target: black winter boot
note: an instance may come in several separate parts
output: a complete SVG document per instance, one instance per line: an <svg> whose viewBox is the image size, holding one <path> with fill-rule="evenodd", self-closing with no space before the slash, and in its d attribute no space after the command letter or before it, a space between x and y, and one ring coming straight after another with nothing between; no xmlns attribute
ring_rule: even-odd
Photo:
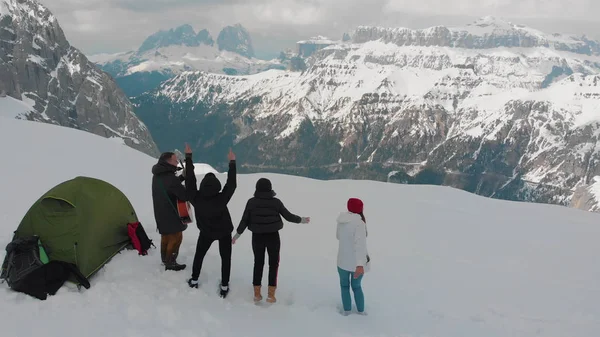
<svg viewBox="0 0 600 337"><path fill-rule="evenodd" d="M166 264L165 262L165 270L180 271L185 269L186 267L186 265L177 263L175 259L175 253Z"/></svg>
<svg viewBox="0 0 600 337"><path fill-rule="evenodd" d="M186 266L185 264L180 264L176 262L172 262L174 263L166 263L165 266L165 270L170 270L177 271L184 270Z"/></svg>
<svg viewBox="0 0 600 337"><path fill-rule="evenodd" d="M227 286L225 286L221 285L220 288L220 296L221 298L225 298L227 295L229 291L229 287Z"/></svg>
<svg viewBox="0 0 600 337"><path fill-rule="evenodd" d="M188 282L189 287L194 288L198 288L199 284L198 280L193 280L195 279L189 278L187 284Z"/></svg>
<svg viewBox="0 0 600 337"><path fill-rule="evenodd" d="M171 262L173 263L169 263L165 264L165 270L180 271L185 269L187 265L183 264L179 264L176 262Z"/></svg>

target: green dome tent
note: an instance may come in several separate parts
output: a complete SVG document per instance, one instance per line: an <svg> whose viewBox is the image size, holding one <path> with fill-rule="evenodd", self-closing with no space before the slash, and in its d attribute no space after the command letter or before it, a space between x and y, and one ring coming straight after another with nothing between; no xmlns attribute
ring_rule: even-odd
<svg viewBox="0 0 600 337"><path fill-rule="evenodd" d="M88 278L106 264L110 259L124 248L131 242L128 235L127 224L138 221L136 214L129 200L122 192L112 185L104 181L87 177L77 177L57 185L42 196L33 204L24 217L15 232L15 239L34 235L38 236L45 247L50 261L56 260L75 264L83 276ZM75 278L71 277L71 281L76 282Z"/></svg>

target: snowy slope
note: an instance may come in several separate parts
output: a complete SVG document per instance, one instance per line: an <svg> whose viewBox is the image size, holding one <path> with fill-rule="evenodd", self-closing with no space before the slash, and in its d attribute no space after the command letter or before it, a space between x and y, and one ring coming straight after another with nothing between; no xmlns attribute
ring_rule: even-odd
<svg viewBox="0 0 600 337"><path fill-rule="evenodd" d="M0 286L0 325L5 336L76 336L85 331L86 336L261 336L294 336L512 337L591 337L600 332L600 268L597 262L598 215L562 207L498 201L446 187L410 186L364 181L320 181L274 174L253 174L239 176L239 186L230 204L230 211L236 225L259 177L269 177L280 197L292 212L312 217L312 223L305 225L287 224L282 231L281 267L279 277L278 303L270 307L254 306L251 292L252 256L249 233L245 233L234 247L230 296L225 301L217 297L216 290L220 269L217 246L213 245L206 258L201 277L202 287L193 291L184 283L190 271L176 273L161 271L158 250L154 249L145 258L130 250L117 256L91 280L92 288L80 291L66 286L44 303ZM21 218L37 197L60 182L78 175L85 175L103 179L117 186L129 197L152 239L159 243L153 220L150 187L152 158L129 148L88 133L51 125L7 119L0 122L0 151L12 154L11 161L19 164L20 170L6 168L0 179L0 246L5 247ZM363 282L369 316L341 316L336 312L340 301L336 265L335 219L351 195L365 200L369 234L368 243L373 265ZM185 233L180 260L191 265L198 231L192 225Z"/></svg>
<svg viewBox="0 0 600 337"><path fill-rule="evenodd" d="M28 104L23 101L18 100L8 96L4 97L0 97L0 117L16 118L23 115L34 111L33 104Z"/></svg>
<svg viewBox="0 0 600 337"><path fill-rule="evenodd" d="M287 107L305 97L309 99L313 106L308 113L312 116L323 118L346 116L350 111L340 111L339 104L345 100L343 107L349 109L366 94L388 94L395 98L407 100L408 104L431 103L451 106L455 94L465 94L463 106L487 109L500 109L510 100L528 98L566 103L582 90L593 93L598 91L592 76L588 78L584 89L576 90L585 75L599 74L600 68L600 56L588 56L539 48L524 49L498 48L487 51L434 47L403 47L375 41L366 43L330 47L326 49L329 53L322 55L310 69L303 73L274 70L248 76L230 76L200 72L186 72L164 84L158 94L166 96L176 102L194 99L200 101L207 98L225 102L232 102L253 95L261 96L267 94L268 103L277 99L282 105L265 104L267 111L261 111L259 116L275 113L299 114L298 107L291 111ZM581 74L573 78L562 77L556 80L557 88L540 88L541 84L554 67L564 64ZM564 89L569 82L575 82L565 95L556 96L556 92ZM223 91L208 97L210 89L221 84ZM475 70L463 69L455 65L471 66ZM464 83L456 83L460 79Z"/></svg>
<svg viewBox="0 0 600 337"><path fill-rule="evenodd" d="M194 121L208 111L237 126L235 144L243 148L260 148L260 156L251 163L255 168L270 167L284 170L291 165L301 169L320 168L326 173L359 163L381 167L374 169L379 177L387 177L390 172L402 171L413 176L428 166L440 174L472 175L476 178L444 177L445 183L486 195L512 199L568 204L575 188L589 184L594 176L600 175L599 127L600 119L600 55L595 49L596 42L564 35L547 34L492 18L484 18L468 28L435 27L417 31L400 28L359 27L349 41L329 46L317 52L307 60L308 68L302 72L274 70L247 76L229 76L196 71L185 72L166 82L154 93L137 102L140 111L161 105L166 108L142 118L152 124L150 119L163 114L165 119L189 118ZM198 134L200 149L216 141ZM535 194L521 186L514 185L532 183ZM476 180L487 174L494 176L485 182ZM191 104L199 113L187 115Z"/></svg>

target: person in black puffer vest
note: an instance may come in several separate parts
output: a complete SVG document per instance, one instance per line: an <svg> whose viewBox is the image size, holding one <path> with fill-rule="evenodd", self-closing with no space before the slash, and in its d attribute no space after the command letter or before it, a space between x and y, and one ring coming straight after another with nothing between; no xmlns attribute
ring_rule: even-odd
<svg viewBox="0 0 600 337"><path fill-rule="evenodd" d="M226 183L222 190L220 180L212 173L207 173L201 182L199 190L195 190L197 181L194 172L192 156L186 157L186 187L196 214L196 222L200 231L193 263L192 275L187 284L193 288L197 288L203 260L214 240L219 242L219 251L221 258L221 279L220 296L225 298L229 291L232 247L231 234L234 229L230 214L227 207L237 187L236 178L236 156L230 149L228 154L229 166Z"/></svg>
<svg viewBox="0 0 600 337"><path fill-rule="evenodd" d="M301 217L293 214L283 205L282 201L275 197L276 193L273 191L271 182L267 178L262 178L257 181L254 197L247 202L242 218L238 227L236 235L232 239L233 245L247 227L253 233L252 238L252 246L254 254L254 269L253 274L254 300L258 302L262 300L261 287L265 258L265 249L269 255L268 295L267 302L272 303L276 302L275 293L277 285L277 276L279 264L280 242L279 230L283 228L282 215L288 222L299 223L309 223L311 218L305 217Z"/></svg>

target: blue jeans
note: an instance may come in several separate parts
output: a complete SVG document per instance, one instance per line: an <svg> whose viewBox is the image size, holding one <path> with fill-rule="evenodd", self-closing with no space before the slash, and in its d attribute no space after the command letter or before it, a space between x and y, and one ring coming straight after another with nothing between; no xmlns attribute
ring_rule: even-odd
<svg viewBox="0 0 600 337"><path fill-rule="evenodd" d="M358 312L364 312L364 295L361 287L361 283L363 275L356 279L354 277L354 272L344 270L338 267L338 272L340 279L341 292L342 300L344 311L351 311L352 305L351 301L350 288L352 288Z"/></svg>

